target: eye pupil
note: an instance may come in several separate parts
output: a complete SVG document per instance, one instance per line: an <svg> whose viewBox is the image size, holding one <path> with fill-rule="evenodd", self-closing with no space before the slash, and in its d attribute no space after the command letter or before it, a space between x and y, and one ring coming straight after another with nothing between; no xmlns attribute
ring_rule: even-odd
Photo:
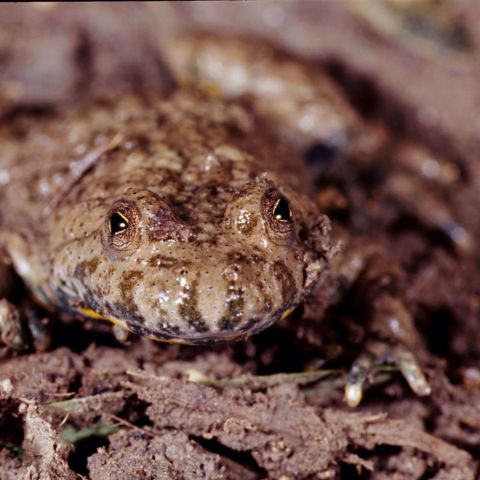
<svg viewBox="0 0 480 480"><path fill-rule="evenodd" d="M110 230L113 236L114 235L121 233L128 228L128 222L126 218L124 216L117 212L116 212L111 215L110 220Z"/></svg>
<svg viewBox="0 0 480 480"><path fill-rule="evenodd" d="M274 208L273 213L274 218L279 221L290 221L291 219L291 214L289 205L286 199L282 198L280 198L277 202Z"/></svg>

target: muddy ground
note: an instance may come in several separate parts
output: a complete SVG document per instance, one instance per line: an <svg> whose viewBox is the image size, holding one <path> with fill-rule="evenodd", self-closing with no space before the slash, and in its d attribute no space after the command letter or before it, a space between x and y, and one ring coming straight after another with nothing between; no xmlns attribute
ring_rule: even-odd
<svg viewBox="0 0 480 480"><path fill-rule="evenodd" d="M111 334L83 321L37 311L51 325L53 342L45 353L31 352L0 361L0 479L9 479L326 479L465 480L480 478L480 262L475 246L480 230L480 125L479 121L480 19L474 0L333 2L312 0L301 2L143 4L61 5L3 5L0 9L0 122L11 126L25 114L39 119L66 104L85 101L107 89L114 92L161 90L171 87L158 51L161 39L180 29L235 32L260 37L320 66L336 80L365 121L390 139L375 156L363 155L345 165L335 165L335 155L318 146L304 153L317 180L317 200L329 204L331 217L363 242L381 244L405 272L406 296L421 339L417 354L434 392L428 397L415 397L397 371L386 367L371 379L361 406L350 410L342 400L343 375L369 336L365 312L350 309L353 292L322 320L299 308L285 325L278 325L245 342L209 348L166 345L135 337L120 345ZM473 238L473 248L463 250L431 225L437 205L447 205ZM410 202L393 194L388 182L401 164L403 174L423 187L414 191ZM10 279L7 268L1 271L0 291L19 306L29 297L19 280ZM426 155L439 173L433 178L421 168Z"/></svg>

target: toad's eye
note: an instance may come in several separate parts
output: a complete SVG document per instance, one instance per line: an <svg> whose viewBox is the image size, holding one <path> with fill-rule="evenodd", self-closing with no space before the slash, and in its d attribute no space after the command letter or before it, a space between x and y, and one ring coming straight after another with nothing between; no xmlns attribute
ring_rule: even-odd
<svg viewBox="0 0 480 480"><path fill-rule="evenodd" d="M291 232L293 229L293 221L292 214L288 200L274 188L265 193L262 199L262 214L273 231L280 234L285 234Z"/></svg>
<svg viewBox="0 0 480 480"><path fill-rule="evenodd" d="M115 202L112 206L105 219L102 231L102 241L105 248L110 252L114 251L121 252L129 251L137 245L140 235L140 213L134 202L125 199Z"/></svg>
<svg viewBox="0 0 480 480"><path fill-rule="evenodd" d="M129 225L127 218L120 213L118 212L113 212L110 217L110 233L113 235L121 234L123 232L128 228L128 223Z"/></svg>

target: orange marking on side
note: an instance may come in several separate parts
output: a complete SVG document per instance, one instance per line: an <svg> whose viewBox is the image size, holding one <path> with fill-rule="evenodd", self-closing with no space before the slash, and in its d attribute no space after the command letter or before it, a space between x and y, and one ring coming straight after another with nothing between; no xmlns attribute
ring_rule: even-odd
<svg viewBox="0 0 480 480"><path fill-rule="evenodd" d="M284 311L282 315L281 316L279 321L282 321L288 317L295 309L295 307L291 307Z"/></svg>
<svg viewBox="0 0 480 480"><path fill-rule="evenodd" d="M98 320L102 320L110 322L117 326L122 328L128 331L131 331L126 324L122 321L113 317L106 317L90 308L81 308L80 310L82 314L90 318Z"/></svg>

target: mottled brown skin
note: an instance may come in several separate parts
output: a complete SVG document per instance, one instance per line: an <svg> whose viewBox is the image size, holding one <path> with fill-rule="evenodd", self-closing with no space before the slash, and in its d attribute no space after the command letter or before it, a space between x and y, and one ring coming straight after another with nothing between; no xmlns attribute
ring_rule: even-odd
<svg viewBox="0 0 480 480"><path fill-rule="evenodd" d="M40 301L55 307L109 320L136 333L162 340L201 343L240 338L265 328L289 312L304 299L327 266L330 249L328 238L329 223L303 191L307 190L300 159L262 119L253 114L249 102L227 102L189 89L179 90L168 99L151 99L147 102L134 97L100 103L86 109L29 125L25 138L9 137L0 158L3 187L0 198L1 238L17 270Z"/></svg>

